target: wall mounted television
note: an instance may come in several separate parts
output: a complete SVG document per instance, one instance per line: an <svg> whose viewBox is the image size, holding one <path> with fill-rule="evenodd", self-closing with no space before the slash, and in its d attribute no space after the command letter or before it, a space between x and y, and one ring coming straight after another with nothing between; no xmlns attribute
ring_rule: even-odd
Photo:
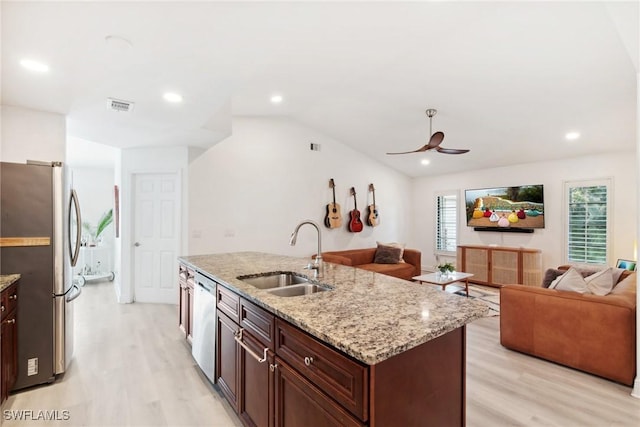
<svg viewBox="0 0 640 427"><path fill-rule="evenodd" d="M477 231L500 231L531 232L535 229L544 228L544 192L543 185L524 185L520 186L501 187L465 190L465 198L467 222L467 226L472 227Z"/></svg>

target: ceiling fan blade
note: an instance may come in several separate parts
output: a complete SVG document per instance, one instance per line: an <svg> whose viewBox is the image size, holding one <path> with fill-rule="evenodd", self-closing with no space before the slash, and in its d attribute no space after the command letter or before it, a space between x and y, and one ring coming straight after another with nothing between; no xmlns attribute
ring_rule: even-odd
<svg viewBox="0 0 640 427"><path fill-rule="evenodd" d="M452 149L440 147L437 147L436 150L441 153L448 154L462 154L466 153L470 151L469 149Z"/></svg>
<svg viewBox="0 0 640 427"><path fill-rule="evenodd" d="M428 145L424 145L424 146L416 150L404 152L400 152L386 153L387 155L406 154L421 152L428 151L426 150L430 149Z"/></svg>
<svg viewBox="0 0 640 427"><path fill-rule="evenodd" d="M430 149L438 147L442 142L444 138L444 133L439 131L434 133L433 133L430 138L429 142L427 145L428 149Z"/></svg>

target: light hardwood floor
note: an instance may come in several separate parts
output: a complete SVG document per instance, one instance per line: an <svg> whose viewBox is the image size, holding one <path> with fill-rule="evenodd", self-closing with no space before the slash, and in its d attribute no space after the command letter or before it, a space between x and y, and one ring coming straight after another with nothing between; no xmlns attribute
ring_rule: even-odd
<svg viewBox="0 0 640 427"><path fill-rule="evenodd" d="M213 426L240 426L230 408L199 372L190 354L190 349L177 329L177 311L175 306L150 304L116 304L111 283L92 283L86 285L76 305L75 357L68 372L53 385L39 387L12 395L3 406L2 426ZM478 320L467 327L467 425L471 427L504 426L640 426L640 400L630 397L631 388L505 349L499 345L499 316ZM69 410L70 420L54 422L33 421L29 422L7 419L6 411Z"/></svg>

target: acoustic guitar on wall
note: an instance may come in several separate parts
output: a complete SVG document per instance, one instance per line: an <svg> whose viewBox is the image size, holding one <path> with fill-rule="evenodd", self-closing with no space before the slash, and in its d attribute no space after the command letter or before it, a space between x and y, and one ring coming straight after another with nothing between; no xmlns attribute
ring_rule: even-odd
<svg viewBox="0 0 640 427"><path fill-rule="evenodd" d="M369 186L369 190L373 196L373 204L368 205L368 214L366 219L367 225L374 227L379 224L378 211L376 206L375 195L375 188L372 182Z"/></svg>
<svg viewBox="0 0 640 427"><path fill-rule="evenodd" d="M351 187L350 192L354 199L354 209L350 213L350 218L348 226L349 231L354 232L361 232L363 229L363 224L360 217L360 212L357 208L356 192L354 187Z"/></svg>
<svg viewBox="0 0 640 427"><path fill-rule="evenodd" d="M333 202L326 205L325 226L329 228L337 228L341 227L342 223L342 215L340 209L340 205L336 203L335 194L335 187L334 180L330 178L329 182L329 186L332 190L333 194Z"/></svg>

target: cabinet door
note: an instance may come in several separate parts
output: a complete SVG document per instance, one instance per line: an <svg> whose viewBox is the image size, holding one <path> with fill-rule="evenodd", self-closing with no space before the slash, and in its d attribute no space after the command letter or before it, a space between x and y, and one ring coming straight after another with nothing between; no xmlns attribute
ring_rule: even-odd
<svg viewBox="0 0 640 427"><path fill-rule="evenodd" d="M266 361L260 363L257 358L242 347L240 353L240 385L239 415L245 426L272 427L274 423L273 405L274 393L274 374L269 368L275 369L273 352L268 351ZM242 338L243 343L254 353L262 357L266 347L249 333L244 332Z"/></svg>
<svg viewBox="0 0 640 427"><path fill-rule="evenodd" d="M465 248L465 260L464 271L468 273L474 274L473 281L481 282L485 283L489 282L489 252L487 249L479 248Z"/></svg>
<svg viewBox="0 0 640 427"><path fill-rule="evenodd" d="M187 284L187 325L186 330L187 340L190 344L192 340L193 311L194 284L189 282Z"/></svg>
<svg viewBox="0 0 640 427"><path fill-rule="evenodd" d="M239 328L237 324L230 319L224 314L219 311L217 312L216 349L216 367L217 383L230 404L237 413L238 409L238 392L240 387L239 374L239 361L240 363L239 346L235 340L235 336Z"/></svg>
<svg viewBox="0 0 640 427"><path fill-rule="evenodd" d="M188 308L187 303L188 299L186 282L179 282L179 328L184 334L186 339L187 334L188 316Z"/></svg>
<svg viewBox="0 0 640 427"><path fill-rule="evenodd" d="M491 252L491 284L515 284L520 283L518 271L520 270L519 261L519 251L512 251L493 249Z"/></svg>
<svg viewBox="0 0 640 427"><path fill-rule="evenodd" d="M318 427L359 426L365 425L359 422L337 403L328 397L298 373L287 365L283 360L276 357L275 402L275 426L280 427L313 426Z"/></svg>
<svg viewBox="0 0 640 427"><path fill-rule="evenodd" d="M13 386L17 376L17 329L16 318L17 310L14 310L8 314L2 322L0 334L1 334L0 349L1 357L0 368L2 372L1 391L1 399L4 400Z"/></svg>

